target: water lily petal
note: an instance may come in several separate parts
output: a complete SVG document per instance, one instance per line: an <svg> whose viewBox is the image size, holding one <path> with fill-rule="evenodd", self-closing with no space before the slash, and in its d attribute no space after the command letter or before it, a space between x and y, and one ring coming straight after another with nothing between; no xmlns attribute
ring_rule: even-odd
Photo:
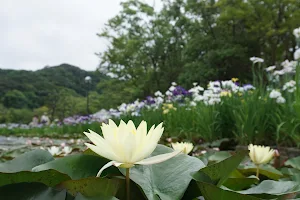
<svg viewBox="0 0 300 200"><path fill-rule="evenodd" d="M165 161L177 155L182 151L178 150L170 153L162 154L148 158L145 159L141 161L134 163L137 164L144 165L148 165L160 163Z"/></svg>
<svg viewBox="0 0 300 200"><path fill-rule="evenodd" d="M109 167L114 165L114 166L118 167L124 163L115 162L117 161L111 161L109 162L102 167L97 174L97 177L101 177L100 176L104 170L108 168Z"/></svg>
<svg viewBox="0 0 300 200"><path fill-rule="evenodd" d="M102 148L99 147L88 143L85 143L86 146L99 155L108 159L113 160L118 160L119 158L119 157L115 155L113 151L109 150L110 149L105 147L107 146L102 146Z"/></svg>

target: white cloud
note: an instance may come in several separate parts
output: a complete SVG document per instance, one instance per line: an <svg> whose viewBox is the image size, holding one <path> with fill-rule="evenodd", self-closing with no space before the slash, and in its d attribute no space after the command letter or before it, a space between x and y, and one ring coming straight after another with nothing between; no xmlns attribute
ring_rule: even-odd
<svg viewBox="0 0 300 200"><path fill-rule="evenodd" d="M1 0L0 5L0 25L1 29L0 34L0 68L35 70L42 68L47 65L53 66L63 63L67 63L78 66L86 70L95 70L99 62L99 58L94 53L103 52L106 48L107 42L95 35L101 31L108 19L114 16L120 11L119 0L25 0ZM145 0L151 4L154 0ZM161 4L160 0L156 0L156 4Z"/></svg>

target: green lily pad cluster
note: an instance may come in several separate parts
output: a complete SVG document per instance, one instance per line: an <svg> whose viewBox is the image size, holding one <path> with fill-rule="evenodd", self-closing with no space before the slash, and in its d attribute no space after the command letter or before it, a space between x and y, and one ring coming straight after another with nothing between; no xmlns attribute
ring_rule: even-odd
<svg viewBox="0 0 300 200"><path fill-rule="evenodd" d="M171 159L159 164L143 166L136 165L130 169L131 186L130 191L131 199L136 200L177 200L182 199L231 200L284 199L296 199L300 197L300 157L293 158L285 162L285 166L276 169L270 165L261 165L259 179L255 176L256 168L249 160L247 150L238 152L208 154L198 158L183 154L178 155ZM106 200L125 199L125 170L121 168L111 167L105 170L99 178L95 177L100 168L110 161L88 150L82 153L54 159L48 151L42 150L35 150L23 154L12 160L0 164L0 189L1 199L9 200L24 199L38 200L91 200L102 199ZM151 156L172 152L171 148L158 144Z"/></svg>

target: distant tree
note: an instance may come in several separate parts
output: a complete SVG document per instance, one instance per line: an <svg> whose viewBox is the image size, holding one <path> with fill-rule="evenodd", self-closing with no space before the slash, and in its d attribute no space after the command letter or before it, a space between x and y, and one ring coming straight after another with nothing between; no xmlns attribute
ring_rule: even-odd
<svg viewBox="0 0 300 200"><path fill-rule="evenodd" d="M24 108L28 107L28 100L24 94L21 91L17 90L14 90L6 92L3 98L3 105L8 108Z"/></svg>
<svg viewBox="0 0 300 200"><path fill-rule="evenodd" d="M259 0L209 0L205 1L193 0L163 0L163 9L155 10L153 6L145 3L140 0L128 0L121 3L122 9L116 16L109 20L106 26L99 36L109 40L110 43L106 51L99 55L101 60L99 70L110 75L115 79L123 80L125 84L121 88L125 89L125 85L131 85L138 90L141 97L152 94L157 90L165 91L173 80L185 86L191 86L193 82L199 82L203 85L210 80L216 80L229 79L233 77L239 77L242 81L251 80L250 65L249 57L256 56L264 58L267 65L272 65L287 59L291 59L296 43L291 31L300 26L300 0L284 0L280 1L274 0L263 1Z"/></svg>

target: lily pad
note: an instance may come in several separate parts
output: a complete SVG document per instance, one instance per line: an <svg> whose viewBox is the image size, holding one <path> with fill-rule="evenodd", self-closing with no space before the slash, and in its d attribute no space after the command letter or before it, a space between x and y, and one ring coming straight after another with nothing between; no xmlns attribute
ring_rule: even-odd
<svg viewBox="0 0 300 200"><path fill-rule="evenodd" d="M208 157L208 160L211 162L219 162L228 158L232 156L229 152L225 151L219 151L221 152L216 152L212 154L212 155Z"/></svg>
<svg viewBox="0 0 300 200"><path fill-rule="evenodd" d="M258 180L256 176L248 176L250 177L236 178L231 178L231 177L227 179L225 183L223 185L228 188L232 190L241 190L249 188L252 185L258 183L259 180Z"/></svg>
<svg viewBox="0 0 300 200"><path fill-rule="evenodd" d="M35 172L25 171L13 173L0 173L0 186L24 182L37 182L42 183L48 186L52 187L63 181L69 180L71 178L67 175L54 170L45 170L47 171Z"/></svg>
<svg viewBox="0 0 300 200"><path fill-rule="evenodd" d="M67 195L65 189L64 191L60 191L52 188L50 188L43 184L39 183L19 183L17 184L13 184L7 185L0 187L0 189L1 199L6 200L58 200L65 200Z"/></svg>
<svg viewBox="0 0 300 200"><path fill-rule="evenodd" d="M90 197L102 195L107 196L115 196L121 186L124 185L124 181L120 179L111 179L103 178L89 177L91 178L87 178L78 180L69 180L62 183L57 186L60 188L67 189L68 192L74 196L79 192L85 196Z"/></svg>
<svg viewBox="0 0 300 200"><path fill-rule="evenodd" d="M110 161L100 156L86 155L71 155L69 156L57 159L47 163L35 167L31 170L36 172L50 169L54 169L60 172L64 173L68 175L74 180L90 177L95 177L101 167L105 165L105 164ZM120 175L120 174L119 170L115 167L111 167L109 168L103 172L103 176L110 174L116 175Z"/></svg>
<svg viewBox="0 0 300 200"><path fill-rule="evenodd" d="M277 170L273 167L269 165L263 165L259 166L259 174L267 177L274 180L278 180L283 177L283 174L279 171ZM238 170L242 173L248 175L252 175L256 174L256 170L257 170L256 166L253 164L249 165L247 165L239 166Z"/></svg>
<svg viewBox="0 0 300 200"><path fill-rule="evenodd" d="M222 189L214 185L204 182L197 182L199 188L200 188L202 195L205 199L206 200L247 200L258 200L261 199L253 196L242 194L236 192L225 190Z"/></svg>
<svg viewBox="0 0 300 200"><path fill-rule="evenodd" d="M0 172L13 173L13 172L26 171L31 171L32 168L39 165L52 161L54 159L51 154L47 151L43 150L35 150L25 153L14 159L13 160L2 163L0 163Z"/></svg>
<svg viewBox="0 0 300 200"><path fill-rule="evenodd" d="M101 200L99 199L104 200L119 200L115 197L111 197L102 195L99 195L91 197L87 197L81 194L78 194L75 198L74 200Z"/></svg>
<svg viewBox="0 0 300 200"><path fill-rule="evenodd" d="M285 166L290 166L296 169L300 170L300 157L294 157L296 158L292 158L288 160L285 162Z"/></svg>
<svg viewBox="0 0 300 200"><path fill-rule="evenodd" d="M298 192L300 192L300 184L296 182L292 181L280 181L267 180L263 181L258 185L254 187L247 189L248 190L239 191L239 193L244 194L249 194L254 195L258 197L271 199L273 198L277 198L280 196L289 196L294 194Z"/></svg>
<svg viewBox="0 0 300 200"><path fill-rule="evenodd" d="M184 154L180 154L164 162L158 164L143 166L136 166L130 169L130 179L139 185L149 200L157 199L172 200L181 199L190 183L193 178L189 175L193 172L195 172L204 167L203 162L196 158ZM162 145L158 145L152 155L153 156L165 153L169 153L173 151L172 149ZM125 174L124 168L119 170L124 174Z"/></svg>
<svg viewBox="0 0 300 200"><path fill-rule="evenodd" d="M223 184L229 176L239 165L244 158L247 153L246 151L240 151L234 155L222 161L208 166L204 168L200 169L200 171L194 174L193 177L196 181L203 181L203 175L200 173L205 173L215 184L219 186Z"/></svg>

